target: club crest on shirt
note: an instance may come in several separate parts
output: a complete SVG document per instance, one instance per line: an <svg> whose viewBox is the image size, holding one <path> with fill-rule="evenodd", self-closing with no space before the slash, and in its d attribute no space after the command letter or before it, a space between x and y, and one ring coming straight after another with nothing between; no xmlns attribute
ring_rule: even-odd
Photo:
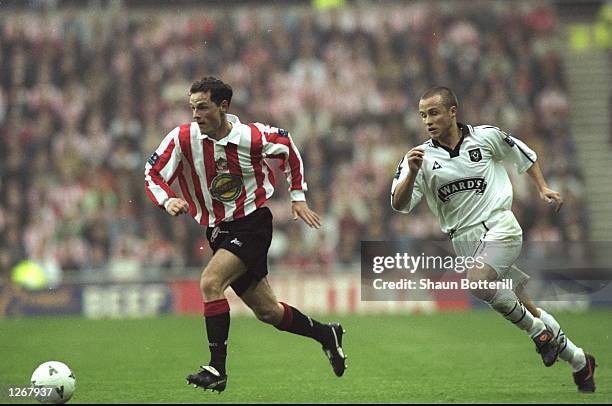
<svg viewBox="0 0 612 406"><path fill-rule="evenodd" d="M240 194L243 188L243 182L241 177L227 173L221 173L214 177L211 183L210 191L213 198L222 202L230 202L236 200Z"/></svg>
<svg viewBox="0 0 612 406"><path fill-rule="evenodd" d="M223 158L219 158L219 159L215 161L216 168L217 172L227 172L228 170L228 164L227 160Z"/></svg>
<svg viewBox="0 0 612 406"><path fill-rule="evenodd" d="M469 156L471 161L473 162L477 162L481 161L482 157L482 156L481 152L479 148L475 148L475 149L468 150Z"/></svg>
<svg viewBox="0 0 612 406"><path fill-rule="evenodd" d="M474 177L470 178L459 179L454 181L446 184L438 188L438 195L439 199L443 202L448 202L451 195L462 192L475 191L476 194L483 194L486 188L487 184L485 179L481 177Z"/></svg>

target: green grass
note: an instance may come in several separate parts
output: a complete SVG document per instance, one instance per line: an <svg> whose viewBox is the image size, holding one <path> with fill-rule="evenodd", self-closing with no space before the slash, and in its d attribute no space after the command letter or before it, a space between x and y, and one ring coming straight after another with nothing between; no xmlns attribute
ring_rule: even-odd
<svg viewBox="0 0 612 406"><path fill-rule="evenodd" d="M568 364L560 363L545 369L527 336L490 311L484 310L458 314L389 316L337 317L348 331L344 345L350 367L343 378L336 378L317 344L307 339L278 331L251 318L233 318L229 345L228 386L224 394L218 395L188 387L183 378L208 359L202 320L197 317L169 317L135 320L90 320L79 318L33 318L14 320L0 320L0 386L24 386L37 365L48 360L59 360L69 364L77 378L77 389L73 401L81 403L197 403L254 403L419 402L612 403L612 311L591 311L581 314L560 313L556 315L569 337L596 355L599 365L596 375L597 392L591 395L577 394Z"/></svg>

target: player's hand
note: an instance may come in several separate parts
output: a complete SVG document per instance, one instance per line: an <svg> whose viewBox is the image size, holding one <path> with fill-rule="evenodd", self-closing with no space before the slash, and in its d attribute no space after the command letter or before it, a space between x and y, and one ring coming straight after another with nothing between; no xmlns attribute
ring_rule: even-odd
<svg viewBox="0 0 612 406"><path fill-rule="evenodd" d="M173 216L177 216L183 213L188 213L189 209L188 203L184 200L180 198L171 198L168 203L166 207L166 212Z"/></svg>
<svg viewBox="0 0 612 406"><path fill-rule="evenodd" d="M540 191L540 196L544 201L548 203L553 203L553 201L556 205L555 210L555 212L559 212L563 204L563 200L560 194L560 193L546 187Z"/></svg>
<svg viewBox="0 0 612 406"><path fill-rule="evenodd" d="M320 229L321 224L320 218L318 214L310 209L305 201L293 201L292 204L292 218L294 221L300 218L309 226L312 228Z"/></svg>
<svg viewBox="0 0 612 406"><path fill-rule="evenodd" d="M414 173L419 171L422 165L424 156L424 148L425 147L421 146L410 149L406 155L408 162L409 170Z"/></svg>

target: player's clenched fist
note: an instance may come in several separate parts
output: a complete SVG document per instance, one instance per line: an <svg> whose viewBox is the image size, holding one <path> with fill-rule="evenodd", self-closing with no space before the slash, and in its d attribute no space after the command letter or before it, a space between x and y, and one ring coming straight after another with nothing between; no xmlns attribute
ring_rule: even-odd
<svg viewBox="0 0 612 406"><path fill-rule="evenodd" d="M180 198L171 198L164 204L167 213L173 216L177 216L183 213L187 213L189 209L188 203L184 200Z"/></svg>
<svg viewBox="0 0 612 406"><path fill-rule="evenodd" d="M412 172L417 172L421 167L423 162L424 152L424 148L425 147L421 146L410 149L406 155L408 162L409 170Z"/></svg>

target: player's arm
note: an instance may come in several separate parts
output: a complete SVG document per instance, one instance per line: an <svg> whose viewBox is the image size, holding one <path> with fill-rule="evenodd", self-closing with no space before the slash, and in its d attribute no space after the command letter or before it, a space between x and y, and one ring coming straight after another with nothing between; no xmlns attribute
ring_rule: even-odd
<svg viewBox="0 0 612 406"><path fill-rule="evenodd" d="M410 149L398 166L397 173L392 186L391 204L393 209L397 211L403 211L407 208L413 207L413 200L415 197L420 200L421 194L417 196L413 197L415 190L415 184L423 162L424 150L425 149L421 146ZM419 203L416 200L414 204Z"/></svg>
<svg viewBox="0 0 612 406"><path fill-rule="evenodd" d="M548 203L555 202L555 212L558 212L563 204L563 201L559 193L549 188L545 180L538 162L537 161L537 154L522 141L504 132L497 128L492 127L496 135L492 137L491 144L494 154L499 159L509 160L515 164L519 173L527 173L538 190L540 198Z"/></svg>
<svg viewBox="0 0 612 406"><path fill-rule="evenodd" d="M145 168L145 186L148 197L159 207L163 209L168 213L174 216L188 212L189 208L188 203L184 200L178 197L170 187L180 170L181 162L181 155L180 144L178 138L179 128L177 127L164 138L159 146L146 163Z"/></svg>
<svg viewBox="0 0 612 406"><path fill-rule="evenodd" d="M563 204L563 200L559 192L553 190L549 188L545 180L538 162L536 162L531 165L531 167L526 171L529 176L536 187L539 193L541 199L548 203L555 202L555 212L558 212L561 208Z"/></svg>
<svg viewBox="0 0 612 406"><path fill-rule="evenodd" d="M263 148L263 158L275 158L281 160L281 169L283 169L289 185L289 191L292 203L292 218L295 222L300 217L308 226L319 229L321 225L320 216L308 207L305 196L307 188L304 175L304 167L302 159L288 131L273 127L259 125L262 133L264 141Z"/></svg>

